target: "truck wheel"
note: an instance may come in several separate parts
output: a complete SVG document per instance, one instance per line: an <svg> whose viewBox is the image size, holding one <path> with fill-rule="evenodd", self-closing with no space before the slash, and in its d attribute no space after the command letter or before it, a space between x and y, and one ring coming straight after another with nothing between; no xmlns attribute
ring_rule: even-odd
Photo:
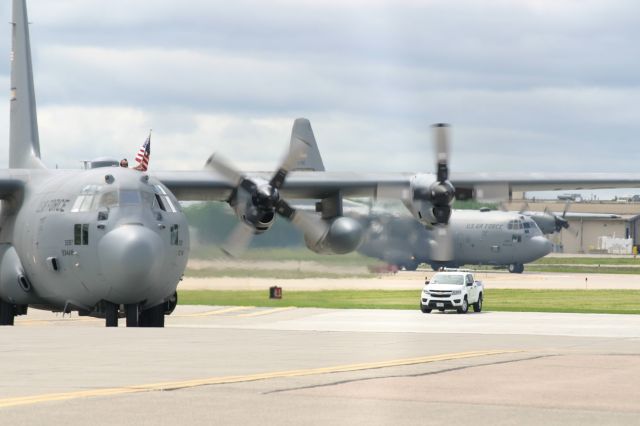
<svg viewBox="0 0 640 426"><path fill-rule="evenodd" d="M473 304L473 308L474 312L482 312L483 296L481 292L479 295L478 301L477 302Z"/></svg>
<svg viewBox="0 0 640 426"><path fill-rule="evenodd" d="M463 300L462 305L460 308L457 308L457 312L462 314L466 314L468 311L468 300L466 295Z"/></svg>
<svg viewBox="0 0 640 426"><path fill-rule="evenodd" d="M420 305L420 309L422 313L431 313L432 309L431 309L427 307L421 303Z"/></svg>

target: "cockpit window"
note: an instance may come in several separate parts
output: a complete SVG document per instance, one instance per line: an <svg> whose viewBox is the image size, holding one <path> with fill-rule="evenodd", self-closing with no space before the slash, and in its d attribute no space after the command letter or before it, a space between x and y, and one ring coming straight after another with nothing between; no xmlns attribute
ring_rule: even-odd
<svg viewBox="0 0 640 426"><path fill-rule="evenodd" d="M115 206L118 204L118 199L117 192L115 191L111 191L104 193L100 196L100 200L98 204L98 208L107 208Z"/></svg>
<svg viewBox="0 0 640 426"><path fill-rule="evenodd" d="M71 209L71 212L87 212L93 210L97 194L101 187L98 185L86 185L81 191L80 195L76 199Z"/></svg>
<svg viewBox="0 0 640 426"><path fill-rule="evenodd" d="M154 185L155 195L157 205L161 210L169 212L177 212L178 208L167 192L162 185Z"/></svg>
<svg viewBox="0 0 640 426"><path fill-rule="evenodd" d="M122 205L133 205L141 203L141 196L139 191L131 190L122 190L118 192L120 197L119 204Z"/></svg>
<svg viewBox="0 0 640 426"><path fill-rule="evenodd" d="M512 230L516 230L525 228L525 225L523 225L523 222L519 220L512 220L508 222L507 229Z"/></svg>

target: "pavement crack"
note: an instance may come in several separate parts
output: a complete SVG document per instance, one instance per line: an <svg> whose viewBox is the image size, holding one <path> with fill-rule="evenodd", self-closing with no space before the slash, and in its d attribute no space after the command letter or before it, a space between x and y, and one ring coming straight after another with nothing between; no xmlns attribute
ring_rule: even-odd
<svg viewBox="0 0 640 426"><path fill-rule="evenodd" d="M369 377L343 380L327 383L305 386L278 389L265 392L262 392L263 395L274 394L292 391L304 390L334 386L351 383L381 379L421 377L429 376L475 368L514 363L534 360L552 357L561 356L561 354L545 354L543 355L538 355L517 359L488 362L479 364L454 367L422 373L412 374L404 374L384 375L373 377Z"/></svg>

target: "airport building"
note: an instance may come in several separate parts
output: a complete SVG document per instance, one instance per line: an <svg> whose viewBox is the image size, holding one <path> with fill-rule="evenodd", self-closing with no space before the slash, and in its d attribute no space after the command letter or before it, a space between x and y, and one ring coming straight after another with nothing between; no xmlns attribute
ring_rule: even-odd
<svg viewBox="0 0 640 426"><path fill-rule="evenodd" d="M640 247L640 202L588 201L590 202L572 202L569 206L568 212L575 214L586 213L596 213L600 215L609 215L609 217L590 217L586 215L582 217L567 217L569 228L548 236L554 245L554 251L568 254L589 253L631 254L633 246ZM556 200L526 200L526 208L531 211L542 211L547 210L561 215L566 205L566 201ZM510 210L521 210L525 204L525 200L514 200L506 206Z"/></svg>

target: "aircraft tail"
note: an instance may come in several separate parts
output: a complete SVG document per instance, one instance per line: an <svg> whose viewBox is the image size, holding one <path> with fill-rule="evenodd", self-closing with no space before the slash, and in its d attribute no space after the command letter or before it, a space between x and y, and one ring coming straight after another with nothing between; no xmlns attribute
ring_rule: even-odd
<svg viewBox="0 0 640 426"><path fill-rule="evenodd" d="M310 146L305 157L301 159L293 170L300 171L326 171L312 130L309 120L304 118L299 118L294 121L291 138L291 139L298 138L308 143ZM290 146L293 147L293 142Z"/></svg>
<svg viewBox="0 0 640 426"><path fill-rule="evenodd" d="M12 21L11 83L10 118L10 133L9 168L45 168L40 159L40 151L34 86L33 79L26 0L12 0L12 7L13 12Z"/></svg>

